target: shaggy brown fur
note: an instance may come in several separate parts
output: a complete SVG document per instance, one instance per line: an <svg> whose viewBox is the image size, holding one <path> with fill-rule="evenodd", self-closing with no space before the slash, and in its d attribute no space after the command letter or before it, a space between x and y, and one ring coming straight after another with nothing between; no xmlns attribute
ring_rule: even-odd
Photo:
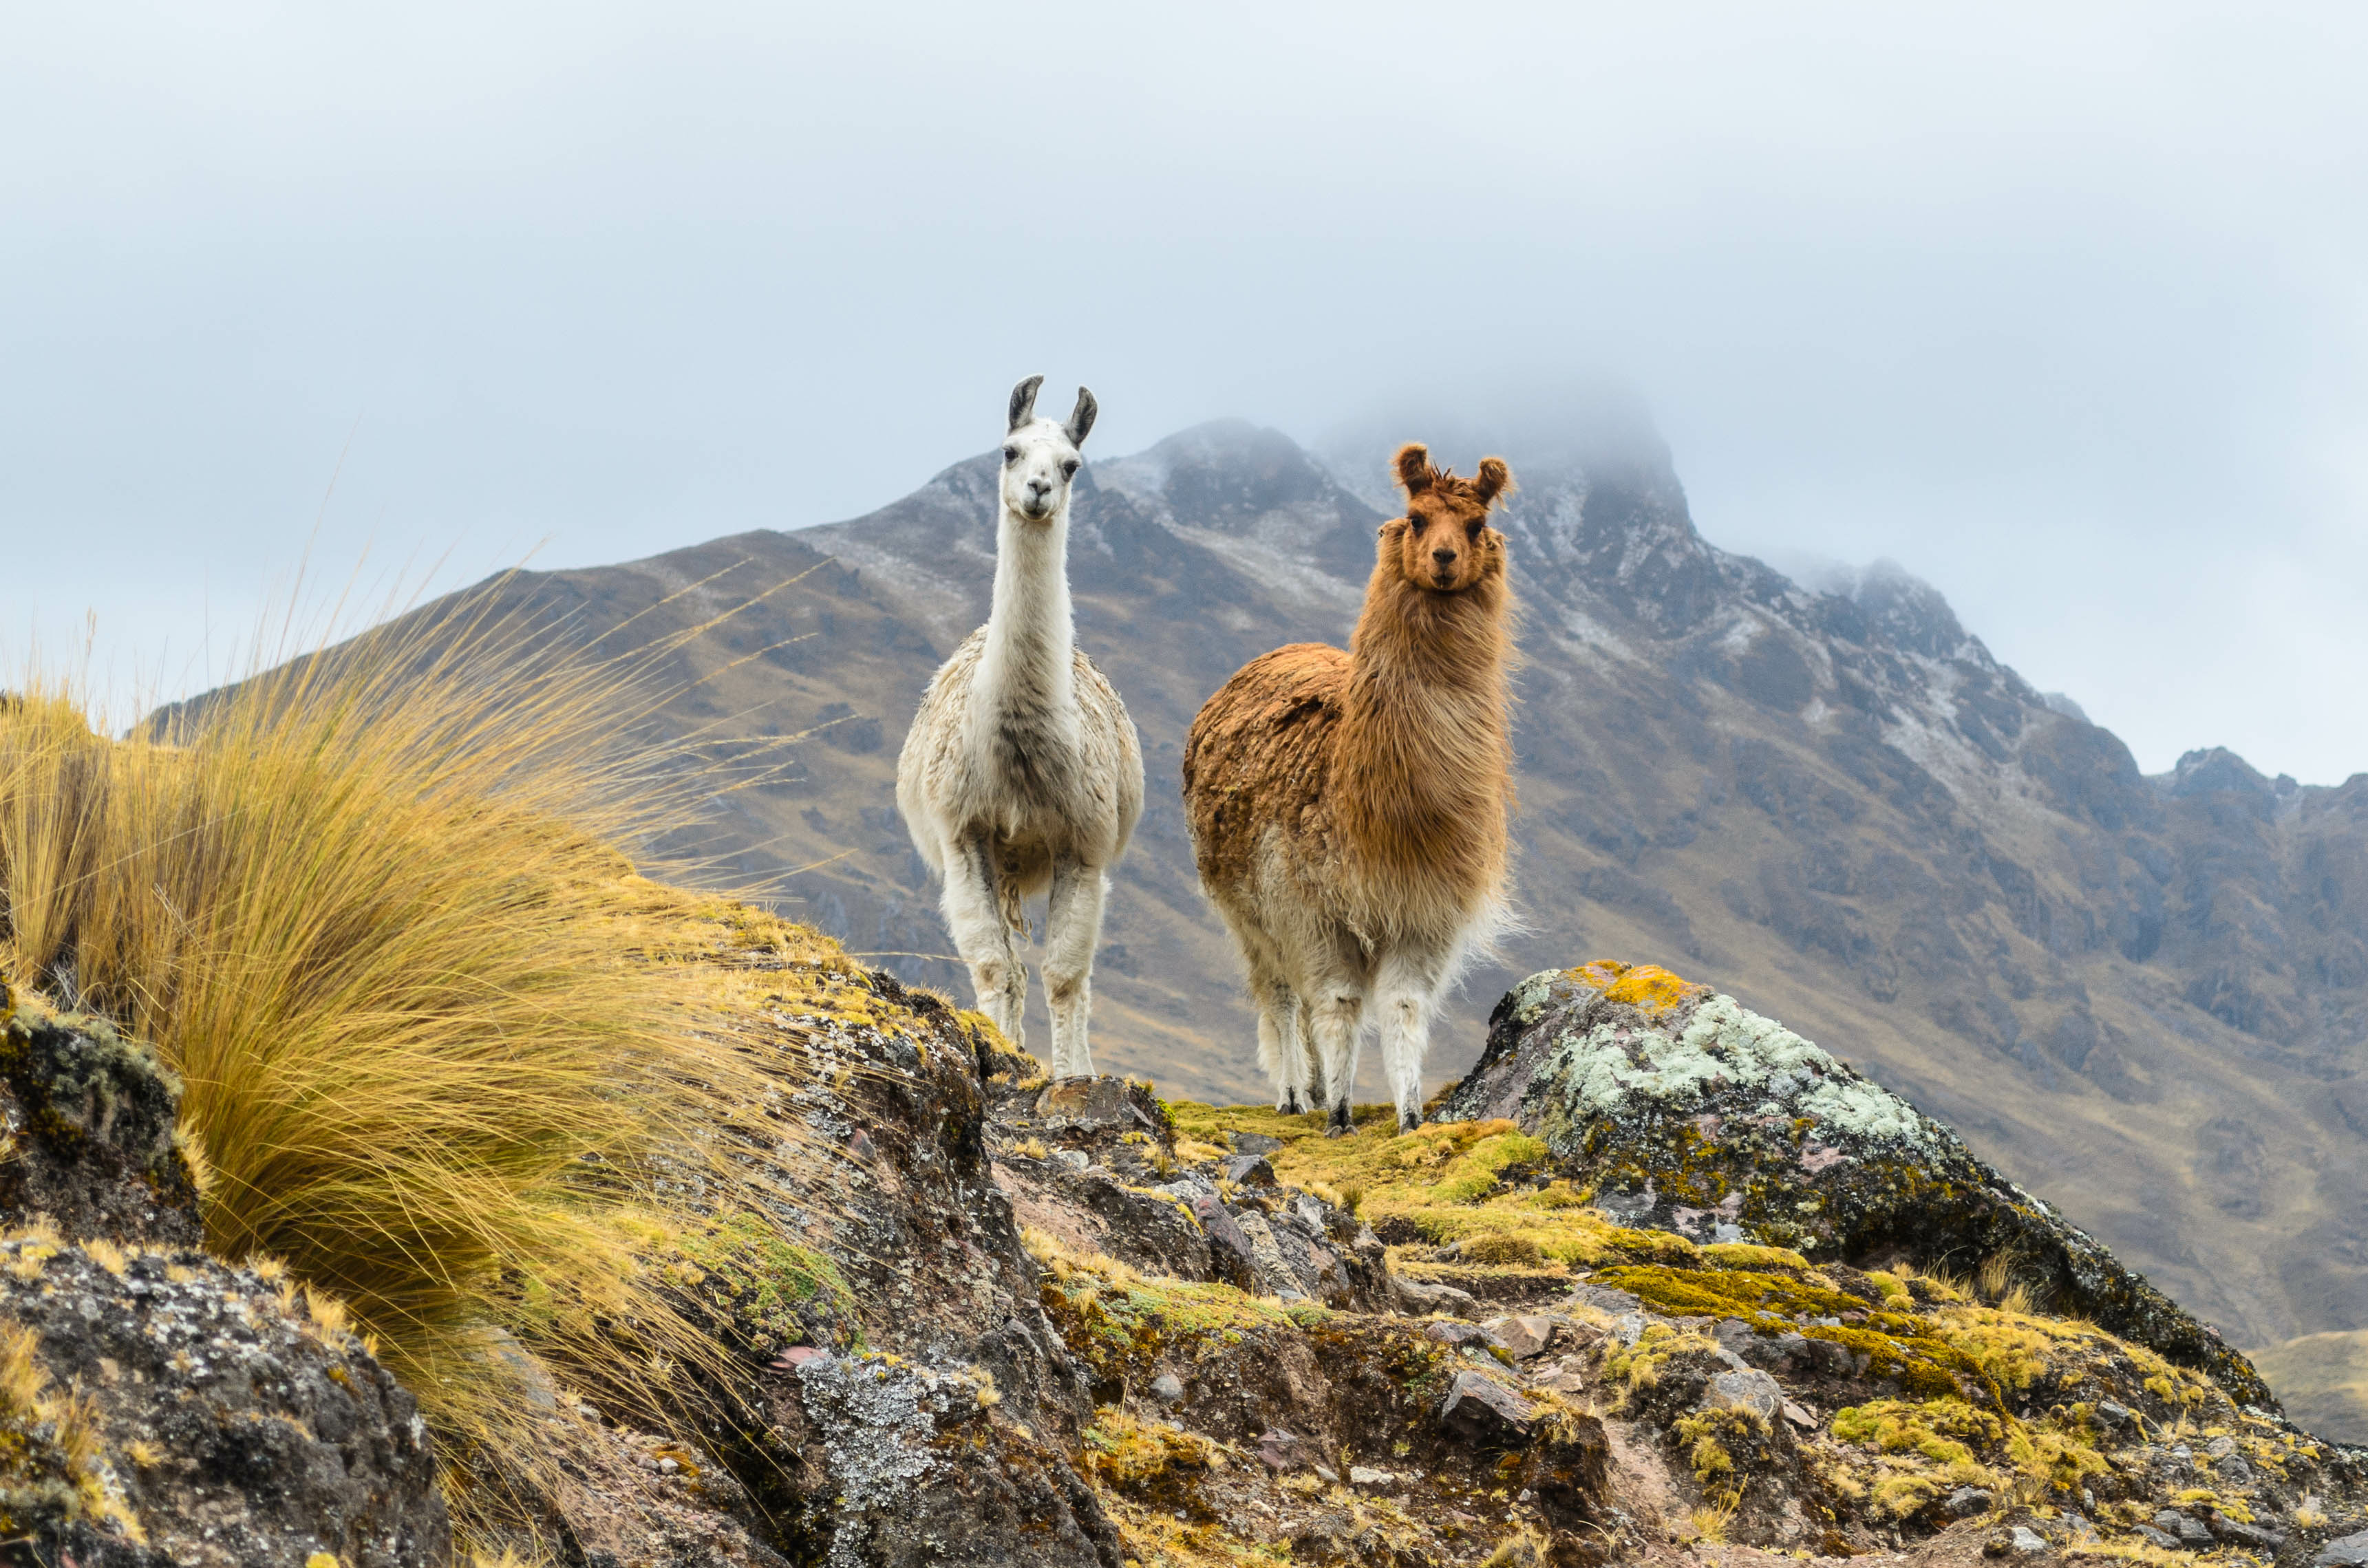
<svg viewBox="0 0 2368 1568"><path fill-rule="evenodd" d="M1365 604L1348 653L1317 643L1285 646L1249 664L1203 706L1188 736L1183 765L1186 803L1202 882L1241 944L1262 1012L1274 1010L1279 980L1304 1011L1347 1001L1353 1016L1395 957L1430 979L1422 1021L1466 953L1485 939L1502 905L1511 784L1508 712L1512 619L1502 535L1486 524L1489 506L1512 487L1505 463L1489 457L1470 480L1433 468L1422 446L1400 450L1395 468L1409 496L1407 515L1382 527ZM1321 1064L1338 1119L1344 1119L1355 1054L1352 1032L1342 1062L1328 1045ZM1402 1118L1419 1108L1419 1039L1414 1060L1389 1062ZM1281 1052L1320 1016L1262 1025L1262 1055ZM1295 1098L1293 1062L1270 1062L1283 1103ZM1383 1017L1385 1055L1392 1057L1391 1018Z"/></svg>

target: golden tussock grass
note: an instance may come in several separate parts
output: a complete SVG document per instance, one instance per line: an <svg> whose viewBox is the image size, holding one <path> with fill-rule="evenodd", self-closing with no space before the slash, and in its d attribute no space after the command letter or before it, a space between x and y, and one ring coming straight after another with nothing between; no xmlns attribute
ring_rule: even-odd
<svg viewBox="0 0 2368 1568"><path fill-rule="evenodd" d="M652 1391L667 1361L699 1354L699 1343L639 1266L611 1217L661 1199L653 1161L696 1159L717 1128L763 1102L767 1085L734 1040L712 971L653 956L710 951L723 925L693 900L638 878L622 850L723 786L690 747L634 744L660 648L620 660L573 650L501 603L499 584L395 628L290 659L115 742L95 733L71 686L34 673L0 710L0 971L117 1021L180 1075L209 1248L224 1257L284 1260L318 1333L362 1332L414 1392L448 1447L535 1468L549 1445L526 1390L541 1373L518 1346L546 1351L563 1377ZM499 1486L455 1495L465 1519L500 1509Z"/></svg>

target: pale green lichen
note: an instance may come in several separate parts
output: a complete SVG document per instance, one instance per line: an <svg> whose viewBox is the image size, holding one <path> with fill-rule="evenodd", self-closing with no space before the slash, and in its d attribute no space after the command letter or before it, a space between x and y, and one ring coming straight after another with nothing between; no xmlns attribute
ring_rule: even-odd
<svg viewBox="0 0 2368 1568"><path fill-rule="evenodd" d="M1762 1111L1801 1117L1865 1141L1925 1144L1931 1141L1928 1124L1911 1107L1872 1084L1850 1075L1821 1048L1772 1020L1750 1011L1722 993L1701 1002L1675 1037L1661 1029L1610 1022L1562 1037L1543 1076L1564 1083L1569 1107L1578 1114L1609 1115L1636 1097L1683 1101L1728 1085L1766 1089L1770 1096ZM1516 1013L1532 1018L1565 971L1546 971L1525 980L1516 993Z"/></svg>

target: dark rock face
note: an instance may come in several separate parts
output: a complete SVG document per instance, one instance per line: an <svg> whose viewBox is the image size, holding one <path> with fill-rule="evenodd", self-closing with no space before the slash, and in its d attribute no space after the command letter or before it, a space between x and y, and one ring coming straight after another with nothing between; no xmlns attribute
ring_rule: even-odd
<svg viewBox="0 0 2368 1568"><path fill-rule="evenodd" d="M1699 1242L1748 1241L1792 1248L1832 1265L1905 1259L1969 1273L1998 1258L2053 1312L2087 1316L2112 1333L2213 1376L2238 1403L2274 1411L2276 1400L2244 1356L2055 1211L1975 1158L1954 1133L1779 1024L1662 970L1602 963L1533 975L1497 1004L1483 1060L1446 1099L1443 1114L1456 1119L1508 1117L1547 1143L1573 1177L1593 1187L1598 1204L1628 1226L1672 1231Z"/></svg>
<svg viewBox="0 0 2368 1568"><path fill-rule="evenodd" d="M12 1389L25 1386L15 1366L32 1368L43 1391L0 1419L13 1444L0 1444L0 1510L7 1517L9 1562L77 1562L92 1568L158 1568L187 1562L280 1568L324 1551L352 1568L408 1568L446 1561L451 1540L426 1428L410 1396L326 1311L313 1315L303 1295L191 1250L162 1249L131 1254L96 1239L79 1246L19 1233L0 1244L0 1358L9 1363Z"/></svg>
<svg viewBox="0 0 2368 1568"><path fill-rule="evenodd" d="M1305 1191L1280 1189L1271 1165L1255 1152L1230 1153L1212 1168L1180 1169L1167 1114L1145 1087L1120 1077L1060 1080L1037 1089L990 1086L996 1177L1010 1196L1021 1223L1039 1228L1064 1244L1085 1247L1159 1274L1194 1281L1218 1281L1288 1301L1307 1301L1343 1310L1380 1311L1391 1299L1379 1238L1338 1206Z"/></svg>
<svg viewBox="0 0 2368 1568"><path fill-rule="evenodd" d="M411 1397L344 1326L342 1310L254 1269L233 1268L203 1253L193 1176L174 1138L179 1084L105 1021L64 1014L0 985L0 1214L10 1227L0 1244L0 1562L138 1568L190 1562L275 1568L325 1553L352 1568L404 1568L447 1559L451 1535L427 1429Z"/></svg>
<svg viewBox="0 0 2368 1568"><path fill-rule="evenodd" d="M927 993L910 993L887 975L837 971L801 974L767 1012L767 1038L786 1055L780 1148L746 1151L766 1171L773 1221L806 1247L740 1246L733 1215L715 1214L713 1233L691 1250L700 1267L699 1300L743 1371L732 1386L680 1392L711 1403L713 1449L750 1494L757 1533L791 1560L847 1568L900 1568L923 1563L1118 1568L1117 1538L1070 1458L1091 1410L1088 1384L1038 1303L1037 1277L987 1156L987 1084L1034 1065L1002 1054L995 1038Z"/></svg>
<svg viewBox="0 0 2368 1568"><path fill-rule="evenodd" d="M65 1235L195 1247L201 1241L195 1184L173 1137L179 1086L145 1049L122 1039L107 1021L56 1013L37 998L15 995L0 982L0 1211L17 1218L42 1214Z"/></svg>

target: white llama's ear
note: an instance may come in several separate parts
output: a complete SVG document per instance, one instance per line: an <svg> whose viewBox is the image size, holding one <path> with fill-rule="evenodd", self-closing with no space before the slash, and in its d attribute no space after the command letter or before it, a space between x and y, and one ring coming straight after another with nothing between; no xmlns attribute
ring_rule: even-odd
<svg viewBox="0 0 2368 1568"><path fill-rule="evenodd" d="M1015 431L1032 417L1037 392L1044 378L1041 374L1025 380L1014 388L1010 398L1008 430Z"/></svg>
<svg viewBox="0 0 2368 1568"><path fill-rule="evenodd" d="M1065 427L1065 432L1073 447L1081 448L1095 422L1098 413L1098 403L1088 389L1080 386L1075 409Z"/></svg>

